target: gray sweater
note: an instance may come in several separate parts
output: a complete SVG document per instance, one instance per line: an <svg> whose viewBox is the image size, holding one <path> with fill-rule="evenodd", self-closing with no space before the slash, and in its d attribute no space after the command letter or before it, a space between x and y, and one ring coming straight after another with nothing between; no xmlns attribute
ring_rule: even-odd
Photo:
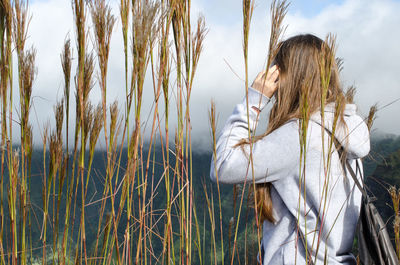
<svg viewBox="0 0 400 265"><path fill-rule="evenodd" d="M306 154L306 161L300 165L299 121L295 119L291 120L254 144L252 152L254 171L254 176L248 160L249 148L248 144L244 149L234 147L242 138L248 138L248 126L254 131L257 124L257 113L252 106L262 109L271 101L256 90L249 88L249 124L247 119L246 100L236 106L232 114L227 121L217 141L216 164L212 159L210 174L211 179L223 183L252 183L253 179L257 183L272 182L271 193L276 223L264 221L262 244L264 252L263 264L305 264L306 252L299 232L306 236L307 249L312 256L315 265L324 264L325 258L328 264L357 264L351 251L361 203L361 193L354 184L350 174L348 178L343 171L337 152L332 151L330 166L327 161L330 138L328 133L321 126L321 111L312 114L307 133ZM356 160L366 156L370 150L369 132L362 118L356 114L356 105L347 104L344 113L345 126L337 127L335 136L347 150L347 158L355 171ZM334 104L328 104L325 108L323 125L331 132L334 112ZM322 134L324 134L324 143L322 143Z"/></svg>

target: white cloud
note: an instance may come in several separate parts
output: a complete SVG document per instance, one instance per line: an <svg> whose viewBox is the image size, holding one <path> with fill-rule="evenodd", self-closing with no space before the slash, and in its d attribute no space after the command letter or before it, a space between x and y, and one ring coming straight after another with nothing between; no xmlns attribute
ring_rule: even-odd
<svg viewBox="0 0 400 265"><path fill-rule="evenodd" d="M376 103L382 106L400 97L400 88L398 80L400 72L400 52L398 48L400 41L400 35L396 33L400 24L400 3L387 0L383 1L377 0L368 1L368 5L363 0L349 0L342 3L328 6L317 15L311 18L304 17L301 13L288 13L285 22L288 26L286 33L287 37L303 33L313 33L322 38L331 32L337 35L338 45L338 56L344 59L344 69L342 78L344 86L355 85L357 89L356 101L363 116L367 115L370 106ZM233 68L243 77L243 63L241 45L241 27L240 14L238 14L238 23L229 25L215 24L209 25L210 29L202 59L196 85L198 95L204 103L198 102L200 106L206 104L209 98L214 97L220 114L220 125L221 127L235 104L240 101L245 87L230 70L223 60L228 60ZM269 21L269 17L265 16L268 6L258 6L253 18L250 46L249 74L252 79L262 67L266 57L266 49ZM388 107L378 112L378 118L375 123L374 128L384 132L400 134L399 118L394 118L394 113L400 113L400 101ZM196 118L204 125L206 119L203 114L199 111ZM206 130L205 127L197 130ZM198 104L193 102L193 107Z"/></svg>
<svg viewBox="0 0 400 265"><path fill-rule="evenodd" d="M345 60L343 79L346 85L354 84L358 87L357 101L363 114L367 114L368 107L376 102L383 105L400 96L400 91L397 79L400 73L400 52L398 48L400 36L397 32L400 25L400 3L393 0L372 0L367 2L360 0L347 0L340 4L329 5L313 18L305 17L299 12L288 14L285 21L288 25L286 36L291 36L300 33L311 32L323 38L329 32L336 33L339 46L338 55ZM209 30L200 60L193 90L191 107L194 142L201 142L207 149L210 145L209 136L208 111L211 98L216 101L220 128L235 104L241 100L244 93L244 73L242 49L242 13L240 5L234 5L226 0L217 8L198 0L193 2L194 18L200 11L205 17ZM33 15L30 25L28 45L33 44L37 50L37 59L38 73L33 92L37 120L33 111L31 115L35 129L36 142L40 141L39 125L43 126L44 121L54 119L52 108L57 98L61 98L63 87L63 78L59 56L67 33L73 40L74 32L71 2L63 0L33 1L30 10ZM269 6L260 0L254 12L251 28L249 56L249 75L251 80L263 67L266 56L269 31ZM125 96L123 52L122 48L121 23L118 19L113 35L109 67L108 92L108 102L118 99L122 109ZM400 134L399 120L393 120L394 113L400 113L399 102L379 112L375 127L382 131ZM145 98L145 109L150 109L152 101L152 87L147 79L147 88ZM91 95L92 100L97 103L100 99L100 91L95 87ZM118 1L112 1L114 15L119 18ZM171 109L176 107L171 103Z"/></svg>

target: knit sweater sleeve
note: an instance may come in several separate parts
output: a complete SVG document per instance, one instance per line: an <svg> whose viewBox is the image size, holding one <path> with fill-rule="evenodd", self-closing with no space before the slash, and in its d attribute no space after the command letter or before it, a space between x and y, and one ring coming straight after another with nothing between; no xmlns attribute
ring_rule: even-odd
<svg viewBox="0 0 400 265"><path fill-rule="evenodd" d="M249 120L247 117L246 98L243 99L242 103L236 105L233 112L227 121L216 143L216 151L213 155L211 163L210 178L221 183L230 183L232 184L253 181L252 164L254 169L254 179L256 183L271 182L286 176L299 164L300 148L299 144L298 121L290 121L266 136L252 145L252 163L250 163L250 147L247 143L243 148L234 146L243 139L248 139L248 127L253 132L257 126L258 112L253 106L261 110L269 103L270 99L264 96L255 89L249 88L248 96L249 112Z"/></svg>

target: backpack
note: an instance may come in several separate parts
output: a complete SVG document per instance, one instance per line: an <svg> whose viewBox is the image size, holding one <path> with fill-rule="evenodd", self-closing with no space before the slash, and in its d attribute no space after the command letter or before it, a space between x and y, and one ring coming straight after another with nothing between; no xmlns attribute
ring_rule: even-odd
<svg viewBox="0 0 400 265"><path fill-rule="evenodd" d="M359 258L362 265L400 265L398 258L387 231L386 225L373 203L373 199L368 195L364 187L360 183L357 178L357 175L350 165L348 160L342 161L344 170L350 174L356 185L362 193L362 200L359 219L358 221L356 234L358 238L358 244ZM342 158L343 148L335 138L334 141L340 157ZM356 170L361 176L361 172L358 159L356 162Z"/></svg>

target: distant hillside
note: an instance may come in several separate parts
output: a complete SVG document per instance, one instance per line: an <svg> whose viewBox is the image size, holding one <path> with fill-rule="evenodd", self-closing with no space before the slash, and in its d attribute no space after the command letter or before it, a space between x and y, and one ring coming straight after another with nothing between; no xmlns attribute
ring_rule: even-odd
<svg viewBox="0 0 400 265"><path fill-rule="evenodd" d="M376 205L384 220L388 221L388 226L391 231L393 226L392 224L394 220L393 218L394 214L392 207L392 201L387 189L393 186L400 191L400 137L392 138L384 139L379 141L373 142L372 147L371 156L365 162L368 166L368 170L370 170L366 176L366 184L371 194L377 198ZM372 173L369 172L373 169Z"/></svg>
<svg viewBox="0 0 400 265"><path fill-rule="evenodd" d="M371 138L371 150L369 154L363 161L364 169L364 173L366 177L373 175L378 165L385 164L385 161L389 155L396 151L400 149L400 136L385 135L387 137L383 137L381 133L379 135Z"/></svg>
<svg viewBox="0 0 400 265"><path fill-rule="evenodd" d="M400 137L383 137L379 138L372 138L370 155L364 159L365 178L369 191L378 198L376 204L384 219L389 221L389 226L391 227L393 211L390 207L391 201L387 190L389 186L394 185L400 189ZM211 154L203 151L198 152L194 149L192 159L193 177L192 181L194 196L194 208L196 212L202 238L212 238L212 228L208 204L206 198L206 191L209 201L214 201L213 211L214 209L215 236L217 244L217 253L220 246L219 211L217 187L216 183L212 183L209 178ZM224 239L225 258L230 257L229 249L233 248L234 229L236 225L236 218L244 185L236 185L235 190L233 185L220 185L222 214L223 218L222 223ZM239 224L237 250L241 260L247 257L256 257L257 247L253 245L255 241L248 238L255 238L253 211L251 203L248 199L248 194L245 190L242 211ZM33 238L40 238L40 232L42 199L43 151L36 150L33 154L32 163L32 189L31 198L37 217L33 223ZM97 151L94 157L92 178L89 184L87 199L93 202L101 198L104 186L105 156L104 151ZM155 162L150 168L149 191L149 197L151 187L157 185L161 187L165 186L163 179L158 183L163 173L161 148L156 148L151 155ZM89 225L87 229L88 242L93 242L96 233L100 203L96 203L85 208ZM166 207L166 201L165 192L156 192L153 204L153 210L161 214ZM213 249L211 240L206 240L203 246L203 262L207 263L213 256ZM119 182L122 178L126 162L126 150L123 149ZM78 195L76 217L78 218L80 211L80 197ZM79 222L75 222L75 234L78 234ZM154 243L153 248L161 248L160 241ZM158 229L162 232L164 222L160 222ZM175 161L171 155L170 165L174 165ZM147 151L143 149L143 157L147 157ZM119 227L126 227L123 220ZM197 257L194 257L193 264L196 264ZM65 205L61 203L61 213ZM172 222L180 222L177 218ZM248 260L251 265L254 261ZM247 244L244 243L247 236ZM179 192L175 189L175 194ZM5 216L9 215L6 211ZM120 192L116 196L120 196Z"/></svg>

